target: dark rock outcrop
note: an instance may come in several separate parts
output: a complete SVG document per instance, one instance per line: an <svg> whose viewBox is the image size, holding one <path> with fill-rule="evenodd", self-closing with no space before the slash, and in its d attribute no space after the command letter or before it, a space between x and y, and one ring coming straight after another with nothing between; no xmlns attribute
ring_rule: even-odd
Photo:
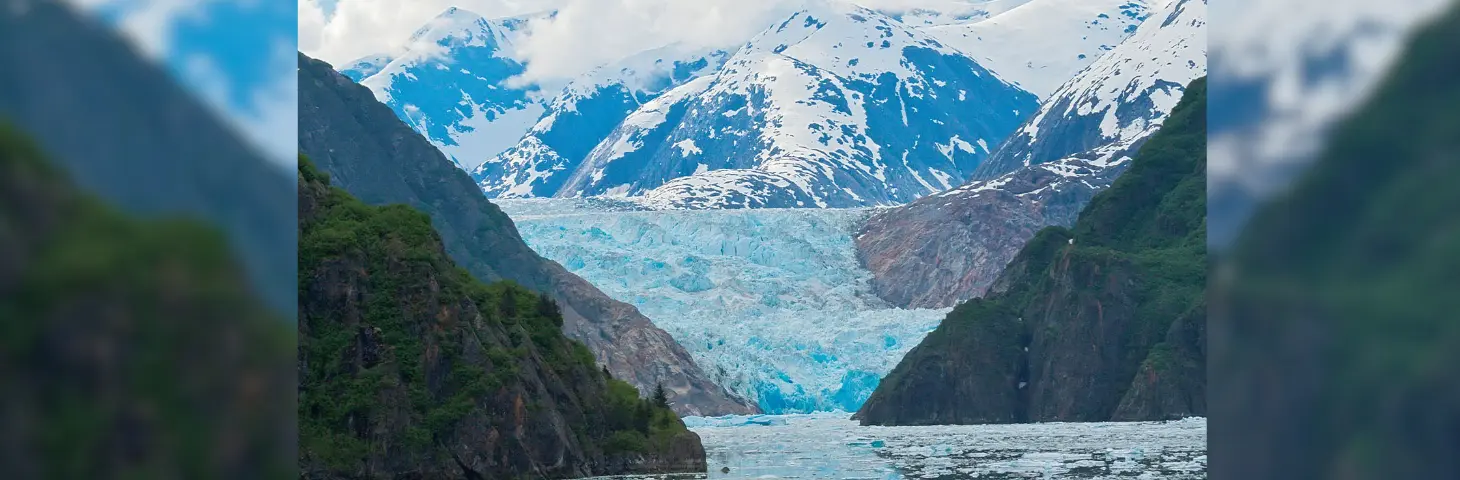
<svg viewBox="0 0 1460 480"><path fill-rule="evenodd" d="M663 384L676 411L687 416L755 413L756 407L712 382L680 344L630 305L615 300L556 263L536 255L521 238L511 220L486 198L473 181L425 139L398 119L390 109L377 101L370 91L336 72L329 64L299 55L299 150L312 158L342 188L371 205L398 203L409 205L430 215L452 259L481 281L511 280L535 291L547 293L562 305L565 334L584 343L615 377L624 379L643 392Z"/></svg>
<svg viewBox="0 0 1460 480"><path fill-rule="evenodd" d="M960 305L886 377L855 417L865 424L884 425L1066 421L1150 420L1202 415L1205 374L1203 367L1205 262L1205 78L1194 81L1162 130L1147 142L1124 175L1090 201L1073 228L1051 227L1040 231L1007 266L985 296Z"/></svg>
<svg viewBox="0 0 1460 480"><path fill-rule="evenodd" d="M562 311L552 299L505 281L486 286L451 262L428 216L403 205L369 207L328 183L328 177L301 157L299 196L300 255L299 304L300 464L302 479L406 478L557 478L636 473L705 472L705 455L698 436L687 429L666 403L642 398L632 386L604 374L586 347L562 335Z"/></svg>

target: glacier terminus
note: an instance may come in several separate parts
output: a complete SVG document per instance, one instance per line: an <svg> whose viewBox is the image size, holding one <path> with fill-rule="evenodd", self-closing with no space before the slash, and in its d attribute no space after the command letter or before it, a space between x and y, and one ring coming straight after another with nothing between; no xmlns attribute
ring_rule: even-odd
<svg viewBox="0 0 1460 480"><path fill-rule="evenodd" d="M756 402L765 413L802 413L818 411L856 411L875 388L880 379L945 316L949 309L897 309L871 293L871 273L858 264L852 234L871 209L756 209L656 211L639 209L631 203L589 199L515 199L497 201L535 252L556 261L618 299L634 305L682 344L717 383Z"/></svg>

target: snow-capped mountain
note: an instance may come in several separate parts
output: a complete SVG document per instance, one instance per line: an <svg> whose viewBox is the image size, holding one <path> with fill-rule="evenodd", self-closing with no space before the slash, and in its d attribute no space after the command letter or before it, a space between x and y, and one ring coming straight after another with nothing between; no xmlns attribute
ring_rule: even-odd
<svg viewBox="0 0 1460 480"><path fill-rule="evenodd" d="M898 204L958 185L1037 105L1035 96L1003 81L968 57L924 33L871 10L840 2L822 1L801 10L756 36L712 75L696 78L643 105L591 151L555 196L641 196L658 208L842 207Z"/></svg>
<svg viewBox="0 0 1460 480"><path fill-rule="evenodd" d="M588 154L627 117L641 106L668 90L720 68L731 54L721 50L704 52L686 51L672 45L647 51L599 68L571 82L554 98L547 103L545 113L516 144L472 170L472 175L489 197L552 197Z"/></svg>
<svg viewBox="0 0 1460 480"><path fill-rule="evenodd" d="M536 85L512 86L506 80L523 72L525 66L512 58L512 45L534 15L489 20L469 11L452 7L418 30L400 51L371 55L348 63L340 72L370 88L381 101L396 111L397 115L426 137L459 166L470 169L512 146L543 115L545 99Z"/></svg>
<svg viewBox="0 0 1460 480"><path fill-rule="evenodd" d="M1150 2L1146 0L1031 0L991 18L927 28L928 32L975 58L978 62L998 75L1043 98L1134 33L1138 25L1150 15Z"/></svg>
<svg viewBox="0 0 1460 480"><path fill-rule="evenodd" d="M1171 0L1140 25L1132 36L1057 89L1033 116L975 172L974 179L988 180L1028 165L1072 158L1088 160L1098 167L1123 162L1143 140L1152 135L1179 100L1186 83L1206 74L1206 0Z"/></svg>
<svg viewBox="0 0 1460 480"><path fill-rule="evenodd" d="M879 8L880 12L909 26L921 27L979 22L998 15L1015 8L1032 0L946 0L934 2L919 2L918 6L907 8Z"/></svg>
<svg viewBox="0 0 1460 480"><path fill-rule="evenodd" d="M857 237L859 257L875 276L873 283L880 296L898 306L941 307L981 295L1030 237L1045 225L1072 225L1084 205L1124 171L1137 148L1159 129L1192 81L1206 74L1205 34L1206 0L1171 0L1139 26L1135 34L1058 89L1026 125L974 174L974 180L955 189L930 195L907 205L880 212L868 220ZM917 238L908 238L907 231L919 232Z"/></svg>

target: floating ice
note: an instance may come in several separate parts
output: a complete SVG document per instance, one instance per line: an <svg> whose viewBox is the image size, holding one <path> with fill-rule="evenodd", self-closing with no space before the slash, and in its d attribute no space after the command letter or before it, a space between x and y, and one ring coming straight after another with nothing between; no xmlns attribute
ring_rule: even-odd
<svg viewBox="0 0 1460 480"><path fill-rule="evenodd" d="M1054 478L1079 479L1143 478L1173 480L1206 479L1206 418L1191 418L1170 422L1092 423L901 427L862 427L842 413L818 414L769 416L785 421L771 426L723 426L691 426L701 438L707 452L708 473L689 478L955 479L968 478ZM620 478L680 478L660 476L619 477Z"/></svg>

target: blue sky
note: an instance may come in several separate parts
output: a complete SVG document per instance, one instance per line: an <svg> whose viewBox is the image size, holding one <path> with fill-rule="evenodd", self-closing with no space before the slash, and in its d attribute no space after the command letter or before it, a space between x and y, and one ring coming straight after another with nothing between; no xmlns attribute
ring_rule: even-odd
<svg viewBox="0 0 1460 480"><path fill-rule="evenodd" d="M297 87L296 83L297 5L295 0L71 0L97 14L105 21L118 27L149 56L162 63L184 86L203 99L272 159L292 168L297 147Z"/></svg>

